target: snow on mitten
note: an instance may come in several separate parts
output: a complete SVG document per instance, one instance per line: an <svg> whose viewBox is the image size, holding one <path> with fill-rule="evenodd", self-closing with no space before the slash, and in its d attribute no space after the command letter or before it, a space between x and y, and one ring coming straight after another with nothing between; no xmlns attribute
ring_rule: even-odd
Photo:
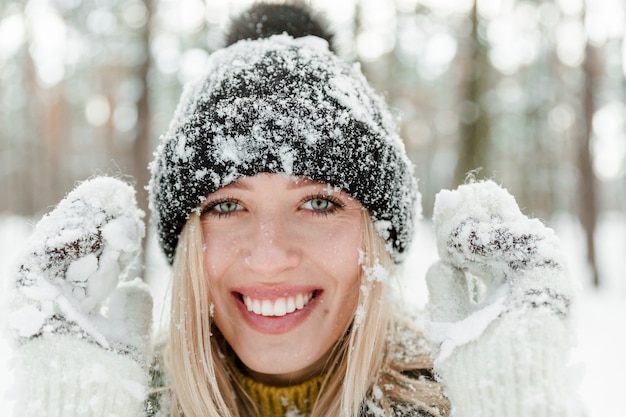
<svg viewBox="0 0 626 417"><path fill-rule="evenodd" d="M527 417L560 417L576 415L574 391L568 379L567 364L571 338L568 322L573 289L564 269L558 238L538 220L528 218L522 214L512 196L492 181L464 184L454 191L443 190L436 197L433 217L440 260L434 263L426 274L430 297L427 307L431 319L426 335L436 347L435 369L446 386L446 393L452 403L452 417Z"/></svg>
<svg viewBox="0 0 626 417"><path fill-rule="evenodd" d="M152 300L147 287L140 279L127 280L131 267L136 263L144 234L143 213L137 209L133 187L113 178L99 177L84 182L72 191L55 209L40 220L29 240L15 278L15 294L9 324L17 338L17 413L18 417L125 416L136 417L141 409L144 394L148 341L151 324Z"/></svg>

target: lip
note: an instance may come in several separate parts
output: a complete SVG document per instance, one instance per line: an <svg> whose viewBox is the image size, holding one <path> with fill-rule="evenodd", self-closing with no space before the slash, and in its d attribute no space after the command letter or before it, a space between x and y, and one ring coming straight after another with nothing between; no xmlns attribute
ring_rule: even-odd
<svg viewBox="0 0 626 417"><path fill-rule="evenodd" d="M267 287L261 287L249 288L237 288L231 293L238 311L242 316L245 322L254 330L260 333L267 334L280 334L289 332L299 326L311 313L319 303L323 292L320 288L310 287L283 287L279 288ZM283 315L267 315L257 314L253 311L249 311L244 302L244 298L247 297L257 300L266 300L273 303L277 300L288 298L293 298L305 294L311 294L310 300L300 308Z"/></svg>

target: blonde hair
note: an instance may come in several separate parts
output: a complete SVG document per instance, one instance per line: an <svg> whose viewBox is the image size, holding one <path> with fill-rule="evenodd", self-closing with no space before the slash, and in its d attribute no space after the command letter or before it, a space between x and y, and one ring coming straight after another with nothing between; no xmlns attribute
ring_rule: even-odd
<svg viewBox="0 0 626 417"><path fill-rule="evenodd" d="M432 380L407 376L406 372L428 372L432 364L427 352L406 352L410 347L389 342L396 339L394 333L407 328L399 324L392 302L384 302L388 286L371 271L383 269L389 272L393 270L393 262L385 249L383 239L375 232L372 220L367 211L363 209L363 271L357 311L348 332L337 342L329 358L324 383L310 413L311 417L332 416L355 417L360 415L365 399L370 398L376 403L374 407L390 410L389 397L403 404L412 404L434 416L446 415L448 406L439 384ZM192 213L181 234L173 266L172 308L169 339L164 356L172 391L171 417L230 417L257 416L258 412L235 378L235 355L212 322L212 309L210 285L205 278L203 246L200 217ZM385 387L385 396L375 395L381 387Z"/></svg>

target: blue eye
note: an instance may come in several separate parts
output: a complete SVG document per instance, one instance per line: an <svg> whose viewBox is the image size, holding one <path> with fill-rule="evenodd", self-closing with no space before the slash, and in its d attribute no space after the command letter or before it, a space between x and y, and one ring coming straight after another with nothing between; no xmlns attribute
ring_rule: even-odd
<svg viewBox="0 0 626 417"><path fill-rule="evenodd" d="M305 208L317 211L321 211L329 209L333 204L329 200L321 198L314 198L308 201L303 205Z"/></svg>
<svg viewBox="0 0 626 417"><path fill-rule="evenodd" d="M325 196L311 196L303 200L301 207L302 209L309 210L315 213L324 214L329 214L342 207L343 205L329 197Z"/></svg>
<svg viewBox="0 0 626 417"><path fill-rule="evenodd" d="M203 211L203 213L206 213L220 216L224 215L228 215L240 210L243 210L243 206L240 205L237 201L233 200L225 200L223 201L219 201L208 205Z"/></svg>
<svg viewBox="0 0 626 417"><path fill-rule="evenodd" d="M229 213L241 209L241 207L237 202L233 201L225 201L218 203L214 206L213 205L213 210L215 210L221 213Z"/></svg>

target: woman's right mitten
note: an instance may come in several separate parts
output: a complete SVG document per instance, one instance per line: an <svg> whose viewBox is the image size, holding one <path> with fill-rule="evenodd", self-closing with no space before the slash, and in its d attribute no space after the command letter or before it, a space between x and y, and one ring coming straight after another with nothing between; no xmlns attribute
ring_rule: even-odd
<svg viewBox="0 0 626 417"><path fill-rule="evenodd" d="M137 207L133 188L117 179L98 177L82 183L37 224L29 240L14 279L15 289L9 322L16 339L16 412L18 417L135 417L139 415L145 395L146 367L151 321L152 300L147 286L138 279L130 280L127 275L137 261L144 233L143 214Z"/></svg>

